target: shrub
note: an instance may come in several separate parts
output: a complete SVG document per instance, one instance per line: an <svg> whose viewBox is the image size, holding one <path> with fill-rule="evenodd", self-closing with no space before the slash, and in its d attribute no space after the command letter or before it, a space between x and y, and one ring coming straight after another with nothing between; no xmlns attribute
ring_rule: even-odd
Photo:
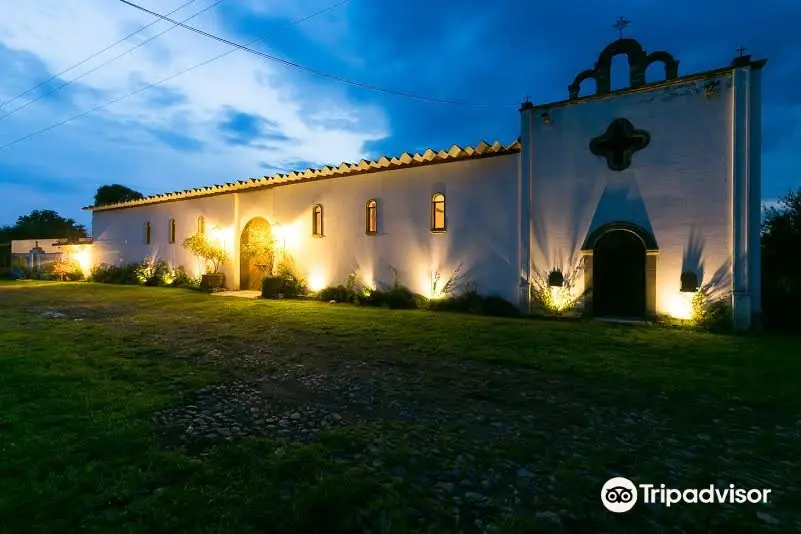
<svg viewBox="0 0 801 534"><path fill-rule="evenodd" d="M498 296L488 296L483 299L482 307L480 313L490 316L503 317L516 317L520 315L520 309L512 303Z"/></svg>
<svg viewBox="0 0 801 534"><path fill-rule="evenodd" d="M327 302L333 301L338 302L351 302L358 303L358 296L354 291L343 285L336 286L332 286L325 288L317 293L317 298L322 301Z"/></svg>
<svg viewBox="0 0 801 534"><path fill-rule="evenodd" d="M0 279L8 279L12 278L12 268L10 267L0 267Z"/></svg>
<svg viewBox="0 0 801 534"><path fill-rule="evenodd" d="M732 315L731 306L728 298L711 298L705 291L701 290L693 295L692 304L692 322L695 326L712 331L722 332L730 330L732 326Z"/></svg>
<svg viewBox="0 0 801 534"><path fill-rule="evenodd" d="M67 259L54 262L48 266L48 273L53 277L63 281L65 280L74 281L82 280L84 277L82 270L78 262L72 259Z"/></svg>
<svg viewBox="0 0 801 534"><path fill-rule="evenodd" d="M429 308L434 311L443 311L505 317L515 317L520 315L519 309L513 304L500 297L494 296L482 297L473 289L449 298L430 301Z"/></svg>
<svg viewBox="0 0 801 534"><path fill-rule="evenodd" d="M134 265L134 269L137 280L141 284L149 286L157 286L166 285L168 280L172 277L171 269L168 263L162 259L157 259L154 257L146 258L143 262Z"/></svg>
<svg viewBox="0 0 801 534"><path fill-rule="evenodd" d="M275 276L270 276L262 279L262 291L261 295L263 298L272 299L278 298L280 293L281 293L282 281L279 277Z"/></svg>
<svg viewBox="0 0 801 534"><path fill-rule="evenodd" d="M573 266L565 273L560 269L553 269L547 272L539 271L532 273L530 292L532 307L532 311L546 315L561 316L565 314L578 311L578 306L582 301L588 290L580 292L577 287L581 276L583 276L583 260L575 261L572 257L569 263Z"/></svg>
<svg viewBox="0 0 801 534"><path fill-rule="evenodd" d="M479 295L475 289L470 289L455 296L444 299L431 301L430 305L430 309L436 311L443 311L469 313L474 313L478 314L482 313L484 299Z"/></svg>
<svg viewBox="0 0 801 534"><path fill-rule="evenodd" d="M179 266L172 271L171 276L172 279L170 285L171 287L190 288L199 288L201 280L200 277L192 277L183 267Z"/></svg>
<svg viewBox="0 0 801 534"><path fill-rule="evenodd" d="M103 283L124 284L137 284L138 280L136 275L136 271L138 264L125 264L117 266L106 264L100 264L93 267L89 276L89 280L93 282Z"/></svg>
<svg viewBox="0 0 801 534"><path fill-rule="evenodd" d="M393 309L417 309L419 300L426 298L416 294L406 287L401 285L397 285L389 289L383 289L374 291L364 298L364 303L371 306L386 307Z"/></svg>
<svg viewBox="0 0 801 534"><path fill-rule="evenodd" d="M463 277L461 271L463 264L460 263L447 280L442 281L440 271L433 273L431 284L430 293L433 296L448 298L453 297L455 292L462 283L463 281Z"/></svg>
<svg viewBox="0 0 801 534"><path fill-rule="evenodd" d="M294 268L290 263L285 261L280 264L277 270L277 275L266 277L262 280L262 298L278 298L282 296L285 298L295 298L305 296L308 292L305 280L297 274Z"/></svg>

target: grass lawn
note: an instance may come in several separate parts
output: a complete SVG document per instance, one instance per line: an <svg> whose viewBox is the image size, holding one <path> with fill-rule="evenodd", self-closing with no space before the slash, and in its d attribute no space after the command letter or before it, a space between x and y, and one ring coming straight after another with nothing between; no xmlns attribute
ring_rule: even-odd
<svg viewBox="0 0 801 534"><path fill-rule="evenodd" d="M309 302L249 300L183 290L76 283L0 282L0 532L216 533L595 532L797 532L801 527L801 340L764 335L725 336L654 327L485 318L455 314L396 311ZM628 514L610 514L599 501L602 483L615 475L670 488L771 488L770 504L638 504Z"/></svg>

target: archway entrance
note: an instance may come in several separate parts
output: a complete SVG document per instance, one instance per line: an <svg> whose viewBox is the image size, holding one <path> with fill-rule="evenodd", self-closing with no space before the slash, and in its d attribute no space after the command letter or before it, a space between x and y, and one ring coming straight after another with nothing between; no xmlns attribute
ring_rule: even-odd
<svg viewBox="0 0 801 534"><path fill-rule="evenodd" d="M640 318L646 317L646 249L644 243L635 233L623 229L606 232L598 238L593 249L593 278L592 282L593 294L592 298L593 314L600 317Z"/></svg>
<svg viewBox="0 0 801 534"><path fill-rule="evenodd" d="M256 217L248 222L242 231L240 238L240 290L261 290L261 280L272 273L274 256L272 229L270 224L264 219L260 217Z"/></svg>

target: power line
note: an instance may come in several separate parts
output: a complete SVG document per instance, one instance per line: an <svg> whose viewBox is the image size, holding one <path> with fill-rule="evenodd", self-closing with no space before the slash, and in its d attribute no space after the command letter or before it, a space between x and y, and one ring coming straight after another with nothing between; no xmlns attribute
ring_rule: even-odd
<svg viewBox="0 0 801 534"><path fill-rule="evenodd" d="M478 106L482 107L493 106L518 106L515 104L498 104L465 102L453 100L433 98L407 92L390 89L349 79L338 75L328 73L264 53L247 47L250 43L243 45L226 39L174 20L126 0L119 1L137 9L186 29L236 48L259 56L278 63L323 77L365 89L377 91L415 99L439 103L468 106Z"/></svg>
<svg viewBox="0 0 801 534"><path fill-rule="evenodd" d="M137 34L156 24L159 21L153 21L97 52L87 57L64 70L58 73L10 99L0 103L0 109L8 104L50 82L96 57L113 48L117 45L127 40ZM190 0L177 8L169 12L170 15L193 3L198 0Z"/></svg>
<svg viewBox="0 0 801 534"><path fill-rule="evenodd" d="M1 120L21 110L59 90L113 62L152 41L164 34L174 29L177 25L182 23L175 21L174 25L155 35L120 54L104 62L92 69L71 80L67 81L51 90L3 115L0 116ZM204 9L184 19L185 22L217 6L225 0L219 0Z"/></svg>
<svg viewBox="0 0 801 534"><path fill-rule="evenodd" d="M100 110L144 91L148 89L159 85L198 68L229 55L238 50L232 49L220 54L177 73L150 84L139 89L81 113L24 136L13 141L0 146L0 149L4 149L65 124L94 112ZM274 31L257 38L247 43L247 45L255 44L280 31L302 23L348 2L350 0L340 0L340 1L328 7L302 18L292 22Z"/></svg>

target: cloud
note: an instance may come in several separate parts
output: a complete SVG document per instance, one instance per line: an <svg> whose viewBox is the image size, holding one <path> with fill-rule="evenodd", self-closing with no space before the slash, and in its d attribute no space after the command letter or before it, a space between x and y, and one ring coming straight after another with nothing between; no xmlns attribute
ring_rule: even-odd
<svg viewBox="0 0 801 534"><path fill-rule="evenodd" d="M680 75L728 65L741 45L770 60L763 73L764 117L763 194L772 199L799 185L801 165L792 148L801 142L799 80L795 57L801 38L790 24L801 16L801 5L795 0L776 0L753 10L745 0L698 2L679 10L664 0L649 3L615 0L612 5L578 0L570 11L557 4L541 5L533 12L529 1L512 0L501 9L488 9L485 1L465 0L457 6L444 0L351 1L298 26L286 28L288 22L331 5L337 0L227 0L191 21L195 26L242 43L269 33L255 48L296 62L373 85L444 99L492 104L485 107L435 104L348 86L285 67L239 51L109 107L0 152L3 167L13 168L14 181L0 173L0 183L25 184L67 215L89 221L76 207L89 203L98 184L120 182L149 194L261 175L432 148L471 144L481 140L510 142L520 134L517 106L527 94L535 104L564 99L575 74L592 66L602 48L616 37L610 26L620 12L634 21L625 34L637 38L648 51L666 50L680 60ZM0 103L84 58L154 19L118 2L30 0L19 2L0 19L0 60L5 68L0 82ZM171 75L229 49L224 45L177 28L40 102L0 121L0 145ZM68 81L171 26L163 21L61 78ZM187 0L140 0L145 7L165 14ZM179 21L212 4L215 0L198 0L173 15ZM1 213L0 224L14 221L18 213ZM23 99L0 109L0 115L27 101Z"/></svg>
<svg viewBox="0 0 801 534"><path fill-rule="evenodd" d="M292 140L280 131L280 125L276 122L257 115L229 109L224 114L224 118L218 123L217 127L223 134L229 144L237 146L257 146L259 141L274 141L282 142Z"/></svg>
<svg viewBox="0 0 801 534"><path fill-rule="evenodd" d="M36 160L42 171L65 187L81 177L76 187L82 191L84 201L67 206L65 192L48 187L32 176L31 197L58 203L67 216L87 218L77 209L91 203L94 188L112 179L149 194L260 175L266 146L270 146L270 162L279 166L292 161L328 162L345 159L357 161L367 155L366 144L388 136L388 122L380 107L354 100L337 88L325 94L331 110L317 109L319 120L311 124L306 110L319 104L315 92L307 90L319 82L287 73L286 69L239 51L109 107L2 150L2 156L8 164L21 168ZM0 81L0 103L10 98L150 22L154 19L122 4L100 0L87 0L77 3L57 3L47 0L28 0L0 18L0 58L4 59L5 75ZM0 145L148 85L230 49L179 27L54 94L31 105L0 122ZM225 2L192 20L192 24L241 42L236 25L215 24L234 3L241 10L260 9L260 18L270 17L266 2ZM142 33L62 76L69 81L172 25L162 21ZM201 0L174 14L179 21L210 5L212 0ZM166 14L186 0L143 3L147 7ZM271 15L285 26L288 17L303 16L294 7ZM0 109L1 115L37 96L33 93ZM56 80L46 85L47 91L62 82ZM18 214L1 214L3 218L15 219ZM340 121L343 114L357 120ZM295 6L290 1L274 5Z"/></svg>

